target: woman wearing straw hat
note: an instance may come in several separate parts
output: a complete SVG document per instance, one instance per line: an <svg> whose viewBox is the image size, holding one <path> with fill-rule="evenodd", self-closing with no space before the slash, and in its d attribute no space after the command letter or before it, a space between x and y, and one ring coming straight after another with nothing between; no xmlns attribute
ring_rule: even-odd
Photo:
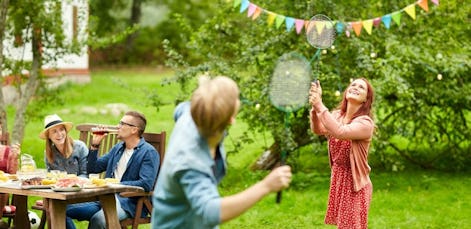
<svg viewBox="0 0 471 229"><path fill-rule="evenodd" d="M44 124L45 128L39 135L40 138L46 140L45 157L46 166L48 171L55 170L65 171L69 174L75 174L82 177L87 177L87 162L88 150L86 144L79 140L73 140L68 134L74 125L70 122L64 122L56 113L45 117Z"/></svg>

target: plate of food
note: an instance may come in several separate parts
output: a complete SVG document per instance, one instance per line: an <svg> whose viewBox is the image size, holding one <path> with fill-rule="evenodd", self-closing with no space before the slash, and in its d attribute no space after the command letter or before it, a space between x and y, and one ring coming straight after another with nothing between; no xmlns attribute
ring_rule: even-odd
<svg viewBox="0 0 471 229"><path fill-rule="evenodd" d="M43 183L43 178L39 177L32 177L34 178L22 179L21 182L21 188L24 189L48 189L52 186L51 184Z"/></svg>
<svg viewBox="0 0 471 229"><path fill-rule="evenodd" d="M51 188L53 191L62 192L74 192L79 191L81 190L83 185L84 185L84 181L78 177L66 177L64 178L58 178L56 182Z"/></svg>
<svg viewBox="0 0 471 229"><path fill-rule="evenodd" d="M81 190L83 188L77 185L76 186L64 187L53 186L50 188L54 191L59 192L76 192Z"/></svg>

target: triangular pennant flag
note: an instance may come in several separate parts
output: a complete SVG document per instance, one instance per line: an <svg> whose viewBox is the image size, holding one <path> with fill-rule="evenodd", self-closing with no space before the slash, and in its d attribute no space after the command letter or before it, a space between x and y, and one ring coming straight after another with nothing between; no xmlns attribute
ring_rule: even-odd
<svg viewBox="0 0 471 229"><path fill-rule="evenodd" d="M262 11L263 10L259 7L256 7L256 9L252 17L252 21L253 20L257 19L260 15Z"/></svg>
<svg viewBox="0 0 471 229"><path fill-rule="evenodd" d="M401 11L395 11L397 12L393 12L391 15L392 18L394 22L398 25L400 25L401 19L401 15L402 17Z"/></svg>
<svg viewBox="0 0 471 229"><path fill-rule="evenodd" d="M429 8L428 7L428 0L419 0L418 3L418 4L424 11L428 12Z"/></svg>
<svg viewBox="0 0 471 229"><path fill-rule="evenodd" d="M301 34L299 33L301 32L303 27L304 27L304 20L298 19L296 19L295 22L296 30L297 34Z"/></svg>
<svg viewBox="0 0 471 229"><path fill-rule="evenodd" d="M257 8L258 7L254 4L250 3L249 5L248 12L247 16L250 17L254 14Z"/></svg>
<svg viewBox="0 0 471 229"><path fill-rule="evenodd" d="M242 0L234 0L234 4L233 7L235 8L240 5Z"/></svg>
<svg viewBox="0 0 471 229"><path fill-rule="evenodd" d="M268 25L271 26L273 24L276 17L276 14L272 12L268 12L268 16L267 21Z"/></svg>
<svg viewBox="0 0 471 229"><path fill-rule="evenodd" d="M279 28L284 21L285 20L285 16L281 15L277 15L276 18L276 28Z"/></svg>
<svg viewBox="0 0 471 229"><path fill-rule="evenodd" d="M291 31L292 27L293 28L295 21L295 19L291 17L286 17L285 22L286 27L286 31L289 31L287 32Z"/></svg>
<svg viewBox="0 0 471 229"><path fill-rule="evenodd" d="M320 35L324 29L325 27L326 22L324 21L317 21L315 25L316 27L317 33Z"/></svg>
<svg viewBox="0 0 471 229"><path fill-rule="evenodd" d="M325 27L328 29L332 29L332 27L333 27L335 22L330 23L326 21L325 23Z"/></svg>
<svg viewBox="0 0 471 229"><path fill-rule="evenodd" d="M240 13L242 13L247 9L249 5L249 1L247 0L242 0L241 4Z"/></svg>
<svg viewBox="0 0 471 229"><path fill-rule="evenodd" d="M373 20L371 19L369 20L367 20L362 22L363 26L363 27L369 35L371 35L373 23Z"/></svg>
<svg viewBox="0 0 471 229"><path fill-rule="evenodd" d="M336 25L336 30L337 34L341 34L343 31L345 27L343 23L341 22L337 22Z"/></svg>
<svg viewBox="0 0 471 229"><path fill-rule="evenodd" d="M380 17L376 17L378 18L373 19L373 25L377 28L379 28L381 22L381 18Z"/></svg>
<svg viewBox="0 0 471 229"><path fill-rule="evenodd" d="M391 19L391 15L389 14L387 15L383 15L385 16L381 17L381 20L387 29L391 28L390 27Z"/></svg>
<svg viewBox="0 0 471 229"><path fill-rule="evenodd" d="M304 27L306 32L310 31L309 30L308 26L309 27L313 28L311 27L315 26L316 22L314 21L311 22L310 20L304 20Z"/></svg>
<svg viewBox="0 0 471 229"><path fill-rule="evenodd" d="M434 4L438 6L439 4L439 0L431 0Z"/></svg>
<svg viewBox="0 0 471 229"><path fill-rule="evenodd" d="M352 24L353 23L349 22L348 21L347 26L345 30L345 33L347 37L350 37L351 33L350 32L352 28Z"/></svg>
<svg viewBox="0 0 471 229"><path fill-rule="evenodd" d="M356 22L352 22L352 26L356 35L359 36L360 36L362 27L362 22L360 21Z"/></svg>
<svg viewBox="0 0 471 229"><path fill-rule="evenodd" d="M414 21L416 18L415 4L412 4L404 8L405 11Z"/></svg>

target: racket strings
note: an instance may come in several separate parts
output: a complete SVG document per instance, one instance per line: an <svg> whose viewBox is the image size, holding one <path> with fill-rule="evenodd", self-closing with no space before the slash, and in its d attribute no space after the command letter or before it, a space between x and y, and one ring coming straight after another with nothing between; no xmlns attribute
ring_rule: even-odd
<svg viewBox="0 0 471 229"><path fill-rule="evenodd" d="M302 107L307 103L309 91L311 71L310 63L304 58L290 53L282 56L279 60L276 66L270 83L269 92L271 103L276 107L285 111L294 111Z"/></svg>
<svg viewBox="0 0 471 229"><path fill-rule="evenodd" d="M307 27L306 33L308 42L313 46L320 49L323 49L331 47L335 39L335 30L334 25L331 19L324 15L314 15L310 20Z"/></svg>

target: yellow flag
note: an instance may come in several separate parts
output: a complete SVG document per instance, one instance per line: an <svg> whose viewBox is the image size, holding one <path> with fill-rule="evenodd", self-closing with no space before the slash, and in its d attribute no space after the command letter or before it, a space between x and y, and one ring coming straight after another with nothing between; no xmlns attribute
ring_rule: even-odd
<svg viewBox="0 0 471 229"><path fill-rule="evenodd" d="M269 26L273 26L271 25L273 24L276 17L276 14L272 12L268 12L268 15L267 22Z"/></svg>
<svg viewBox="0 0 471 229"><path fill-rule="evenodd" d="M371 20L367 20L362 22L363 26L363 27L369 35L371 35L373 23L373 19L369 19Z"/></svg>
<svg viewBox="0 0 471 229"><path fill-rule="evenodd" d="M416 17L415 4L412 4L403 9L405 10L405 11L411 18L415 20Z"/></svg>
<svg viewBox="0 0 471 229"><path fill-rule="evenodd" d="M317 31L318 34L320 35L325 27L326 22L324 21L316 21L316 24L315 24Z"/></svg>

